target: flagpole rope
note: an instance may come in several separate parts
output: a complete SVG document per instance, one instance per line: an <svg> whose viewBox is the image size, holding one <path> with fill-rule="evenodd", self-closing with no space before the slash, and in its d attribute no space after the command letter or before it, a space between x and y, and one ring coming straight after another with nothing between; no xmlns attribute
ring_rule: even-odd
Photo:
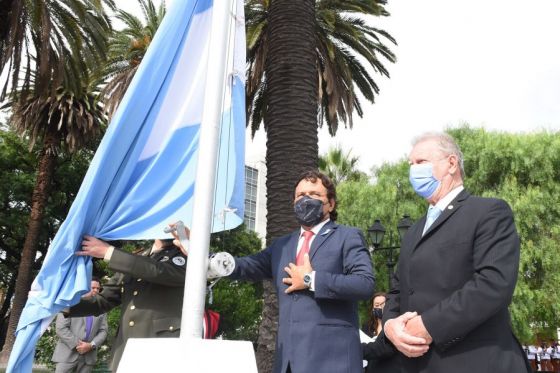
<svg viewBox="0 0 560 373"><path fill-rule="evenodd" d="M226 80L226 84L229 84L229 93L231 97L231 108L229 112L229 122L230 124L227 129L227 143L230 144L232 128L234 123L233 104L233 87L235 74L234 73L234 62L232 43L235 48L235 36L237 22L232 22L231 24L227 52L227 62L231 61L231 66L228 66L229 69ZM224 199L222 204L224 207L221 212L222 217L222 231L225 231L226 223L228 212L225 208L228 202L227 193L229 186L229 175L230 169L229 164L231 155L230 146L227 146L226 162L226 170ZM236 18L236 1L233 1L230 11L231 17ZM223 134L223 115L220 124L220 144ZM226 98L226 94L227 90L224 90L222 98L222 108ZM216 178L216 183L214 187L214 195L216 195L218 187L218 178ZM219 161L216 171L218 176L221 165ZM218 149L218 159L220 159L221 145ZM212 232L214 227L214 218L212 221ZM213 211L215 210L216 201L214 201Z"/></svg>

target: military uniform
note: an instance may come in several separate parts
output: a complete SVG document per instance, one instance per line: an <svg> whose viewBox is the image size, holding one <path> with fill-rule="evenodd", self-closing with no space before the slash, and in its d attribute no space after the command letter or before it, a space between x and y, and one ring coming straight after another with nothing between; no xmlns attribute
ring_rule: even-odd
<svg viewBox="0 0 560 373"><path fill-rule="evenodd" d="M113 345L113 356L111 366L112 371L116 371L128 338L156 338L179 337L183 299L185 275L186 271L186 258L179 249L174 246L169 246L156 253L149 256L131 254L118 249L114 250L108 263L109 268L117 272L105 286L99 295L81 300L80 303L70 308L68 316L98 315L104 313L121 304L121 316L119 329Z"/></svg>

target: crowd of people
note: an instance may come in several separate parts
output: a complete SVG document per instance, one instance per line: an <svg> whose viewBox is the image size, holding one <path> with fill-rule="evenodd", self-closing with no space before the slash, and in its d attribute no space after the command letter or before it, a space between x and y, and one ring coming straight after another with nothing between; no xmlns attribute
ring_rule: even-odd
<svg viewBox="0 0 560 373"><path fill-rule="evenodd" d="M529 345L523 347L526 353L531 366L534 371L559 372L560 373L560 344L556 341L552 341L549 343L544 342L539 345Z"/></svg>
<svg viewBox="0 0 560 373"><path fill-rule="evenodd" d="M300 226L297 230L272 242L270 246L255 254L235 259L235 268L229 279L255 281L272 280L278 295L279 316L274 373L332 372L364 372L393 372L415 373L464 372L522 373L532 371L527 355L512 332L508 309L517 280L520 244L511 209L504 200L472 196L463 186L464 177L463 156L455 141L448 134L430 133L416 138L409 156L411 187L430 204L427 213L412 226L403 238L399 260L390 291L374 295L375 283L370 254L360 229L337 224L337 202L335 186L327 176L317 171L306 171L295 183L293 193L294 214ZM86 236L79 254L104 259L117 274L98 295L86 298L65 312L66 317L100 315L120 304L122 312L119 331L113 347L112 369L116 370L127 339L131 337L177 337L179 329L187 255L180 241L157 241L150 253L143 256L127 253L96 238ZM370 317L362 326L362 332L373 339L367 343L360 343L358 301L370 300ZM210 260L210 267L221 265Z"/></svg>

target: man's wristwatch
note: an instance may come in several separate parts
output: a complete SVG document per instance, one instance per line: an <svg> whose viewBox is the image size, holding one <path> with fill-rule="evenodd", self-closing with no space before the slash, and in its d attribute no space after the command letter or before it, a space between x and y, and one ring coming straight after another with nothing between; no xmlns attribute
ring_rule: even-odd
<svg viewBox="0 0 560 373"><path fill-rule="evenodd" d="M308 273L304 275L303 280L304 284L308 289L309 287L310 289L312 280L311 273Z"/></svg>

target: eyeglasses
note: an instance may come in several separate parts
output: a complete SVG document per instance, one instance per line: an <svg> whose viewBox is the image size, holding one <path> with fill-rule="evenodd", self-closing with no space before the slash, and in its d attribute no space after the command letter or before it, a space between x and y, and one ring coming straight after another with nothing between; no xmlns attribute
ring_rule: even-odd
<svg viewBox="0 0 560 373"><path fill-rule="evenodd" d="M374 308L383 308L385 304L385 301L381 303L375 303L373 304Z"/></svg>

